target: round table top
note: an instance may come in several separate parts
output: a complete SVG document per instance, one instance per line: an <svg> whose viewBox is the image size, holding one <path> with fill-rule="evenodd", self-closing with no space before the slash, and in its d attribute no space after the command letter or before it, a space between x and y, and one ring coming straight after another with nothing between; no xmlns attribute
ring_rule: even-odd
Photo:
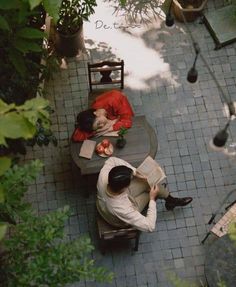
<svg viewBox="0 0 236 287"><path fill-rule="evenodd" d="M236 287L236 243L230 239L228 235L225 235L215 240L209 248L206 255L205 266L205 273L206 277L209 287L218 287L220 281L224 282L227 287Z"/></svg>
<svg viewBox="0 0 236 287"><path fill-rule="evenodd" d="M133 118L133 123L132 128L129 129L127 135L124 136L127 142L126 146L122 149L115 148L117 137L106 137L110 140L114 147L114 151L113 156L118 157L127 161L132 165L136 167L142 163L144 159L148 156L155 158L158 146L157 137L154 130L151 126L147 121L145 116L137 116ZM100 171L105 162L107 158L103 158L94 153L91 159L83 158L79 156L80 150L82 143L80 142L71 142L70 146L72 158L77 167L79 167L82 175L96 174ZM98 138L91 138L98 143L104 138L102 137Z"/></svg>

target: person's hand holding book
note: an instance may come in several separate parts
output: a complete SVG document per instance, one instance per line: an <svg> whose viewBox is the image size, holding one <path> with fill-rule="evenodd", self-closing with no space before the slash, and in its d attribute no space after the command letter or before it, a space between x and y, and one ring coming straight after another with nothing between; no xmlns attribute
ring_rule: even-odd
<svg viewBox="0 0 236 287"><path fill-rule="evenodd" d="M160 190L158 186L159 185L153 185L150 190L149 196L150 198L150 200L154 200L154 202L157 198L158 194Z"/></svg>
<svg viewBox="0 0 236 287"><path fill-rule="evenodd" d="M137 170L136 171L135 176L140 179L147 181L147 176L141 173Z"/></svg>

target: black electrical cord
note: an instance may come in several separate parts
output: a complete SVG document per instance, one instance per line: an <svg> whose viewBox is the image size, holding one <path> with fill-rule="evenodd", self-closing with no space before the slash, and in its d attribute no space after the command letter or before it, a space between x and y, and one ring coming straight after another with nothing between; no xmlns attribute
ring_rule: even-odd
<svg viewBox="0 0 236 287"><path fill-rule="evenodd" d="M230 95L228 97L226 94L223 90L218 81L215 75L208 64L208 63L205 58L202 54L200 50L200 48L197 43L193 36L191 31L188 26L185 16L182 10L181 11L181 12L184 22L185 27L187 31L196 54L197 56L198 52L200 56L209 73L214 81L219 91L220 91L222 102L226 102L226 103L228 106L229 110L230 118L234 115L236 114L235 108L231 98ZM196 50L196 46L197 48L199 50Z"/></svg>

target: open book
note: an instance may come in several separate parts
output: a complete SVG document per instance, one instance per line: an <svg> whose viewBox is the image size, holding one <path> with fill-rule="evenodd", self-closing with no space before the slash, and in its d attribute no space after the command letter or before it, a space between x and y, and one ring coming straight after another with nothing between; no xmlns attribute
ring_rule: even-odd
<svg viewBox="0 0 236 287"><path fill-rule="evenodd" d="M157 162L152 158L149 155L141 164L137 169L138 172L143 175L147 177L147 181L150 187L151 187L156 184L157 184L165 178L166 178L166 176L164 172Z"/></svg>

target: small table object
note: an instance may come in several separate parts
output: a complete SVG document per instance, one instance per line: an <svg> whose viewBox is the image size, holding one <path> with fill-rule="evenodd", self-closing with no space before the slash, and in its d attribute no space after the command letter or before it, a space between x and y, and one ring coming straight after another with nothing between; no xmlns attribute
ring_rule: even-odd
<svg viewBox="0 0 236 287"><path fill-rule="evenodd" d="M214 241L208 250L206 255L205 266L205 273L207 281L209 287L218 287L219 281L224 282L226 287L234 287L236 283L236 243L230 239L228 235L224 235Z"/></svg>

